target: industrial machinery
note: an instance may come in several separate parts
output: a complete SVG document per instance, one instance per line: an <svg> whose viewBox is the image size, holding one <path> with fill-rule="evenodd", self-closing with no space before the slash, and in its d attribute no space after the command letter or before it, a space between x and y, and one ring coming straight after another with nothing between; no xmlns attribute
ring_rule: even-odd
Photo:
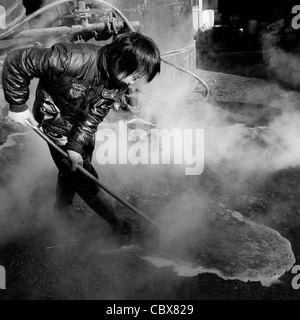
<svg viewBox="0 0 300 320"><path fill-rule="evenodd" d="M174 75L174 73L184 73L193 78L201 86L204 97L209 97L209 88L205 82L189 70L194 70L196 63L196 49L193 37L192 9L190 0L181 0L176 2L169 0L164 0L157 2L151 2L139 0L110 0L109 2L101 0L43 0L45 5L25 18L22 0L14 0L13 6L10 0L0 0L0 10L2 2L4 4L6 25L4 29L0 26L0 55L4 55L12 49L34 45L49 46L59 41L76 42L93 42L101 46L110 41L118 34L128 31L140 31L153 38L158 44L162 52L162 60L169 69L165 72ZM139 21L132 19L137 17ZM121 7L122 11L115 6ZM132 21L127 20L129 16ZM13 13L15 17L10 17Z"/></svg>
<svg viewBox="0 0 300 320"><path fill-rule="evenodd" d="M0 40L21 39L26 42L32 41L47 44L51 41L63 40L72 42L79 41L88 41L92 39L99 41L108 40L120 32L128 31L128 27L124 21L116 15L114 10L106 8L102 9L95 5L91 8L85 1L57 1L37 11L27 18L19 19L23 17L14 17L18 23L9 24L7 29L1 30L0 35ZM140 23L136 21L129 22L135 30L139 30ZM12 15L13 11L9 8L7 13ZM40 18L40 12L46 13ZM20 9L19 13L24 13ZM52 6L57 3L56 7Z"/></svg>

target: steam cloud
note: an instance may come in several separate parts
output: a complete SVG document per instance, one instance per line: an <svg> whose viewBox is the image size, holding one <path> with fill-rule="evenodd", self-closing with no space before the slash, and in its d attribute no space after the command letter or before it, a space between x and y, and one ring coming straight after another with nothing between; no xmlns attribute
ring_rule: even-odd
<svg viewBox="0 0 300 320"><path fill-rule="evenodd" d="M146 95L141 95L141 118L154 122L161 128L206 129L205 146L205 166L214 176L221 190L221 194L234 194L237 190L251 193L250 186L261 184L268 175L279 170L300 165L300 115L297 107L298 101L277 88L273 95L281 96L280 100L270 102L270 121L266 127L258 128L251 128L239 123L233 124L229 121L230 111L226 111L214 103L203 101L190 92L187 100L188 79L182 75L182 81L169 82L165 79L156 79L150 86L141 88ZM182 233L186 235L195 228L202 232L207 232L201 213L214 200L214 195L198 189L202 177L187 182L179 168L154 167L129 167L115 166L101 167L97 167L101 178L115 190L124 194L129 194L138 189L139 197L134 204L142 208L146 208L143 196L152 198L145 202L156 209L148 209L156 218L160 217L168 239L175 239L177 234ZM18 164L8 169L7 174L10 180L6 187L0 191L0 204L9 204L16 215L27 213L18 221L30 223L39 215L38 221L50 219L45 214L53 204L52 196L35 212L31 213L32 203L32 194L38 189L46 188L50 194L54 194L55 179L53 178L54 166L44 143L37 138L33 138L30 150L24 153ZM298 85L300 66L298 58L274 48L270 50L268 63L270 68L276 71L278 76L284 79L289 78L293 84ZM18 228L14 224L14 216L1 215L1 230L9 226L17 232ZM154 206L154 193L165 195L160 208ZM43 16L43 24L37 23L41 28L46 20ZM53 15L49 13L49 20L52 21ZM285 68L277 68L280 64Z"/></svg>

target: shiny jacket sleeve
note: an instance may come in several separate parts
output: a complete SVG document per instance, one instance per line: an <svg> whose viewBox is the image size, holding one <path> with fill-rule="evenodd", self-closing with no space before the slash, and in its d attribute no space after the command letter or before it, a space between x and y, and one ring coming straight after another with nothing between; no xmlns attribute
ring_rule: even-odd
<svg viewBox="0 0 300 320"><path fill-rule="evenodd" d="M26 103L29 98L29 89L30 81L34 78L38 78L47 80L53 82L57 81L63 74L68 61L67 53L63 49L56 46L54 46L50 49L35 47L13 51L5 58L2 76L2 82L5 98L10 106L10 110L14 112L21 112L27 110L27 106Z"/></svg>
<svg viewBox="0 0 300 320"><path fill-rule="evenodd" d="M84 147L88 145L91 138L93 138L96 132L99 125L103 120L109 112L110 108L107 102L96 106L98 105L91 106L87 115L78 116L76 121L68 138L68 142L66 146L68 150L72 150L82 154L84 153Z"/></svg>
<svg viewBox="0 0 300 320"><path fill-rule="evenodd" d="M95 134L100 123L102 122L109 112L112 106L116 103L121 104L124 98L124 94L127 89L126 87L122 89L118 90L108 90L100 86L97 93L95 95L95 99L88 105L87 112L77 116L76 122L73 126L72 130L68 138L67 149L75 151L81 154L85 153L84 152L84 147L88 145L91 138L93 138Z"/></svg>

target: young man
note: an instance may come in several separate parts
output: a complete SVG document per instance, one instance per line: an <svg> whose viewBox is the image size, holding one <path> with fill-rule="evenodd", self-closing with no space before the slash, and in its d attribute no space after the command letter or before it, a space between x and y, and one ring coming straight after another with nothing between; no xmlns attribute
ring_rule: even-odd
<svg viewBox="0 0 300 320"><path fill-rule="evenodd" d="M3 71L3 88L6 99L10 106L9 117L25 126L27 121L34 125L41 125L46 134L67 151L71 163L71 167L58 152L50 148L51 154L55 163L59 170L56 197L56 208L60 211L67 212L72 204L76 193L99 215L108 222L115 232L126 233L130 228L131 224L118 217L102 190L96 184L76 170L77 166L82 165L97 178L97 174L92 165L92 156L95 145L94 135L99 125L114 105L126 105L125 93L138 77L150 82L160 71L160 52L153 40L138 33L131 32L118 36L112 43L100 48L95 45L85 43L81 44L58 43L50 49L36 47L18 50L9 54L5 61ZM29 97L29 85L32 78L40 78L32 115L26 104Z"/></svg>

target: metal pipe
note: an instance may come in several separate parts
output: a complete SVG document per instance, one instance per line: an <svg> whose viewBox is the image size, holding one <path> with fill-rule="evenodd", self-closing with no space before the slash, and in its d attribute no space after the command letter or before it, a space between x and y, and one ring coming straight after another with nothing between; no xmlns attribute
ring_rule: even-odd
<svg viewBox="0 0 300 320"><path fill-rule="evenodd" d="M86 6L85 1L78 1L78 11L85 12L84 18L83 16L81 19L81 23L83 27L87 27L89 24L88 18L87 14L86 14L88 10Z"/></svg>
<svg viewBox="0 0 300 320"><path fill-rule="evenodd" d="M50 36L67 35L71 35L89 32L101 32L105 30L107 26L105 22L100 22L102 23L90 24L84 26L80 25L76 25L69 27L57 27L37 29L31 29L25 30L15 35L13 34L7 37L6 39L15 39L35 37ZM115 24L117 30L121 30L125 27L125 23L117 21ZM140 26L140 23L137 21L135 21L131 23L137 30Z"/></svg>
<svg viewBox="0 0 300 320"><path fill-rule="evenodd" d="M54 7L70 2L74 2L74 0L58 0L48 5L44 6L30 15L19 23L6 31L2 32L0 36L0 40L6 38L13 33L18 32L18 34L21 26L22 26L43 13L47 12ZM99 3L103 4L113 9L119 16L123 18L124 21L129 27L130 23L127 18L123 15L121 11L111 4L105 1L101 0L92 0L92 2Z"/></svg>
<svg viewBox="0 0 300 320"><path fill-rule="evenodd" d="M101 182L81 166L78 166L77 169L79 171L89 178L93 181L105 191L133 212L143 218L154 226L158 229L160 229L160 228L159 224L150 218L132 205L125 200L120 197L113 191ZM27 125L33 130L51 146L67 159L69 159L69 157L66 151L65 151L55 143L44 133L38 128L27 121Z"/></svg>

